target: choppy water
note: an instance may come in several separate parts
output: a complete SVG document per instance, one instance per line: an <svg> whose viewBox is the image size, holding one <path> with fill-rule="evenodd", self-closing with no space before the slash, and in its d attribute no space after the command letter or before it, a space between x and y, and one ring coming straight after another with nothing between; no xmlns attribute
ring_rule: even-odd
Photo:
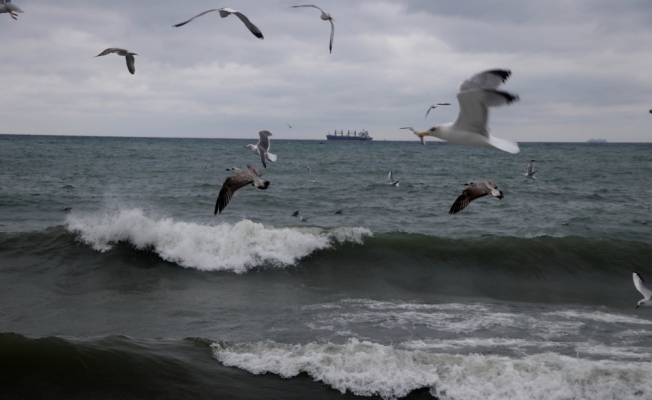
<svg viewBox="0 0 652 400"><path fill-rule="evenodd" d="M230 166L260 165L259 159L242 146L252 141L0 136L0 385L3 397L80 398L336 398L362 396L456 399L652 399L652 312L633 308L641 297L632 284L632 269L652 281L651 144L523 144L519 155L432 142L424 147L415 142L335 143L308 141L272 141L272 150L280 160L262 172L272 185L265 192L243 187L220 216L212 216L215 199ZM469 180L491 178L505 194L505 199L482 198L454 217L446 212ZM537 182L523 177L529 159L537 159ZM399 188L386 185L389 169L401 182ZM296 209L309 218L304 224L289 215Z"/></svg>

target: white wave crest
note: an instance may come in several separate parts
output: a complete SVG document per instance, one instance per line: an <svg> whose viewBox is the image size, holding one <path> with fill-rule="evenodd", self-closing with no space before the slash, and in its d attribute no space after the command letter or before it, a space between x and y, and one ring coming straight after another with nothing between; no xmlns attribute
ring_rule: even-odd
<svg viewBox="0 0 652 400"><path fill-rule="evenodd" d="M432 395L442 399L484 400L489 399L595 399L635 399L652 398L652 362L619 362L584 360L551 353L539 354L518 359L496 356L436 354L419 351L406 351L387 346L351 339L344 345L327 344L287 345L269 341L252 344L229 345L222 343L213 343L213 353L217 360L228 366L234 366L256 374L271 372L288 379L306 371L313 378L342 392L349 391L357 395L368 396L378 395L386 399L402 397L419 388L429 388Z"/></svg>
<svg viewBox="0 0 652 400"><path fill-rule="evenodd" d="M371 236L372 232L364 228L339 228L331 230L290 228L271 228L245 219L233 225L225 223L217 225L203 225L195 223L176 222L171 218L152 219L139 209L129 209L110 214L83 216L70 215L67 219L67 229L79 235L81 240L99 251L107 251L116 243L124 241L130 243L139 249L152 249L163 259L186 267L209 271L224 270L242 273L253 267L268 265L280 267L294 264L299 259L308 255L317 250L329 248L336 242L352 242L361 244L364 237Z"/></svg>

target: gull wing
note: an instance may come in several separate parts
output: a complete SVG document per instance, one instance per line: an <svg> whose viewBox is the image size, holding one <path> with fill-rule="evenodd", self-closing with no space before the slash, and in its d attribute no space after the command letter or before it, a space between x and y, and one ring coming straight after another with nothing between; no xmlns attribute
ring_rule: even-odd
<svg viewBox="0 0 652 400"><path fill-rule="evenodd" d="M128 55L124 58L126 58L126 62L129 72L133 75L135 72L135 59L133 55Z"/></svg>
<svg viewBox="0 0 652 400"><path fill-rule="evenodd" d="M94 57L104 56L109 54L114 53L121 51L123 51L127 52L126 50L118 48L108 48L106 49L96 56Z"/></svg>
<svg viewBox="0 0 652 400"><path fill-rule="evenodd" d="M480 185L476 183L463 190L463 192L456 200L449 210L449 214L452 215L457 213L467 207L470 203L472 201L478 198L488 195L490 192L488 187L484 185Z"/></svg>
<svg viewBox="0 0 652 400"><path fill-rule="evenodd" d="M259 136L260 138L257 147L261 148L265 151L268 151L270 148L270 142L269 137L273 135L268 131L264 130L259 132Z"/></svg>
<svg viewBox="0 0 652 400"><path fill-rule="evenodd" d="M245 15L238 11L228 8L224 8L219 11L221 17L224 18L231 14L236 15L244 24L250 31L253 35L260 39L264 39L263 35L259 28L252 23Z"/></svg>
<svg viewBox="0 0 652 400"><path fill-rule="evenodd" d="M261 173L254 167L248 164L247 167L249 172L250 172L259 177L262 177L262 173Z"/></svg>
<svg viewBox="0 0 652 400"><path fill-rule="evenodd" d="M393 175L392 171L390 171L388 177L388 179L389 183L393 183L394 182Z"/></svg>
<svg viewBox="0 0 652 400"><path fill-rule="evenodd" d="M293 6L290 8L292 8L309 7L318 9L319 10L323 13L325 12L320 8L314 5L299 5L297 6Z"/></svg>
<svg viewBox="0 0 652 400"><path fill-rule="evenodd" d="M426 119L428 115L431 110L437 108L437 106L436 105L432 105L427 111L426 116L425 114L424 120Z"/></svg>
<svg viewBox="0 0 652 400"><path fill-rule="evenodd" d="M534 160L531 160L529 164L528 163L528 168L527 173L531 175L533 174L533 170L535 162Z"/></svg>
<svg viewBox="0 0 652 400"><path fill-rule="evenodd" d="M510 104L515 101L520 100L518 96L507 92L490 89L481 89L477 90L462 91L457 94L460 110L457 119L454 124L454 129L481 134L487 138L489 135L488 123L489 113L488 107L496 107Z"/></svg>
<svg viewBox="0 0 652 400"><path fill-rule="evenodd" d="M224 9L211 9L206 11L205 11L193 17L188 20L178 24L177 24L172 27L179 27L184 25L192 21L197 18L202 16L208 13L216 11L220 11Z"/></svg>
<svg viewBox="0 0 652 400"><path fill-rule="evenodd" d="M504 83L511 75L511 70L487 70L479 73L467 79L460 85L459 92L474 90L492 89L496 89Z"/></svg>
<svg viewBox="0 0 652 400"><path fill-rule="evenodd" d="M222 212L222 211L228 204L236 191L241 188L254 182L247 174L237 174L237 175L229 177L225 180L218 196L215 207L214 214L215 215Z"/></svg>
<svg viewBox="0 0 652 400"><path fill-rule="evenodd" d="M636 289L644 295L645 299L649 299L652 298L652 289L651 289L646 285L644 280L641 276L641 275L636 272L633 272L633 279Z"/></svg>
<svg viewBox="0 0 652 400"><path fill-rule="evenodd" d="M329 19L329 21L331 25L331 31L329 47L329 52L332 53L333 42L334 36L334 25L333 21Z"/></svg>

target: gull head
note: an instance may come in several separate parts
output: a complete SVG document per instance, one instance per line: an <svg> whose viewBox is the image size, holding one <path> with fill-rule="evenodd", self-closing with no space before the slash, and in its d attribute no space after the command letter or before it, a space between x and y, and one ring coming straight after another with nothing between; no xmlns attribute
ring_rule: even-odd
<svg viewBox="0 0 652 400"><path fill-rule="evenodd" d="M644 299L638 302L636 307L637 309L642 306L646 306L647 301L648 300Z"/></svg>
<svg viewBox="0 0 652 400"><path fill-rule="evenodd" d="M440 129L438 126L434 126L432 127L426 131L421 132L417 135L421 138L423 138L425 136L441 137L440 136Z"/></svg>

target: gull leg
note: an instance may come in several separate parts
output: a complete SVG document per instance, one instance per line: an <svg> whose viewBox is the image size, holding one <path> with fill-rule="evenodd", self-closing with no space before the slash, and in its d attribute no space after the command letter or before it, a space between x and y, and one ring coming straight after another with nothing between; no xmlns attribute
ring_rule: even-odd
<svg viewBox="0 0 652 400"><path fill-rule="evenodd" d="M18 16L14 15L10 10L9 14L11 17L12 18L15 20L17 20L16 16L17 17Z"/></svg>

